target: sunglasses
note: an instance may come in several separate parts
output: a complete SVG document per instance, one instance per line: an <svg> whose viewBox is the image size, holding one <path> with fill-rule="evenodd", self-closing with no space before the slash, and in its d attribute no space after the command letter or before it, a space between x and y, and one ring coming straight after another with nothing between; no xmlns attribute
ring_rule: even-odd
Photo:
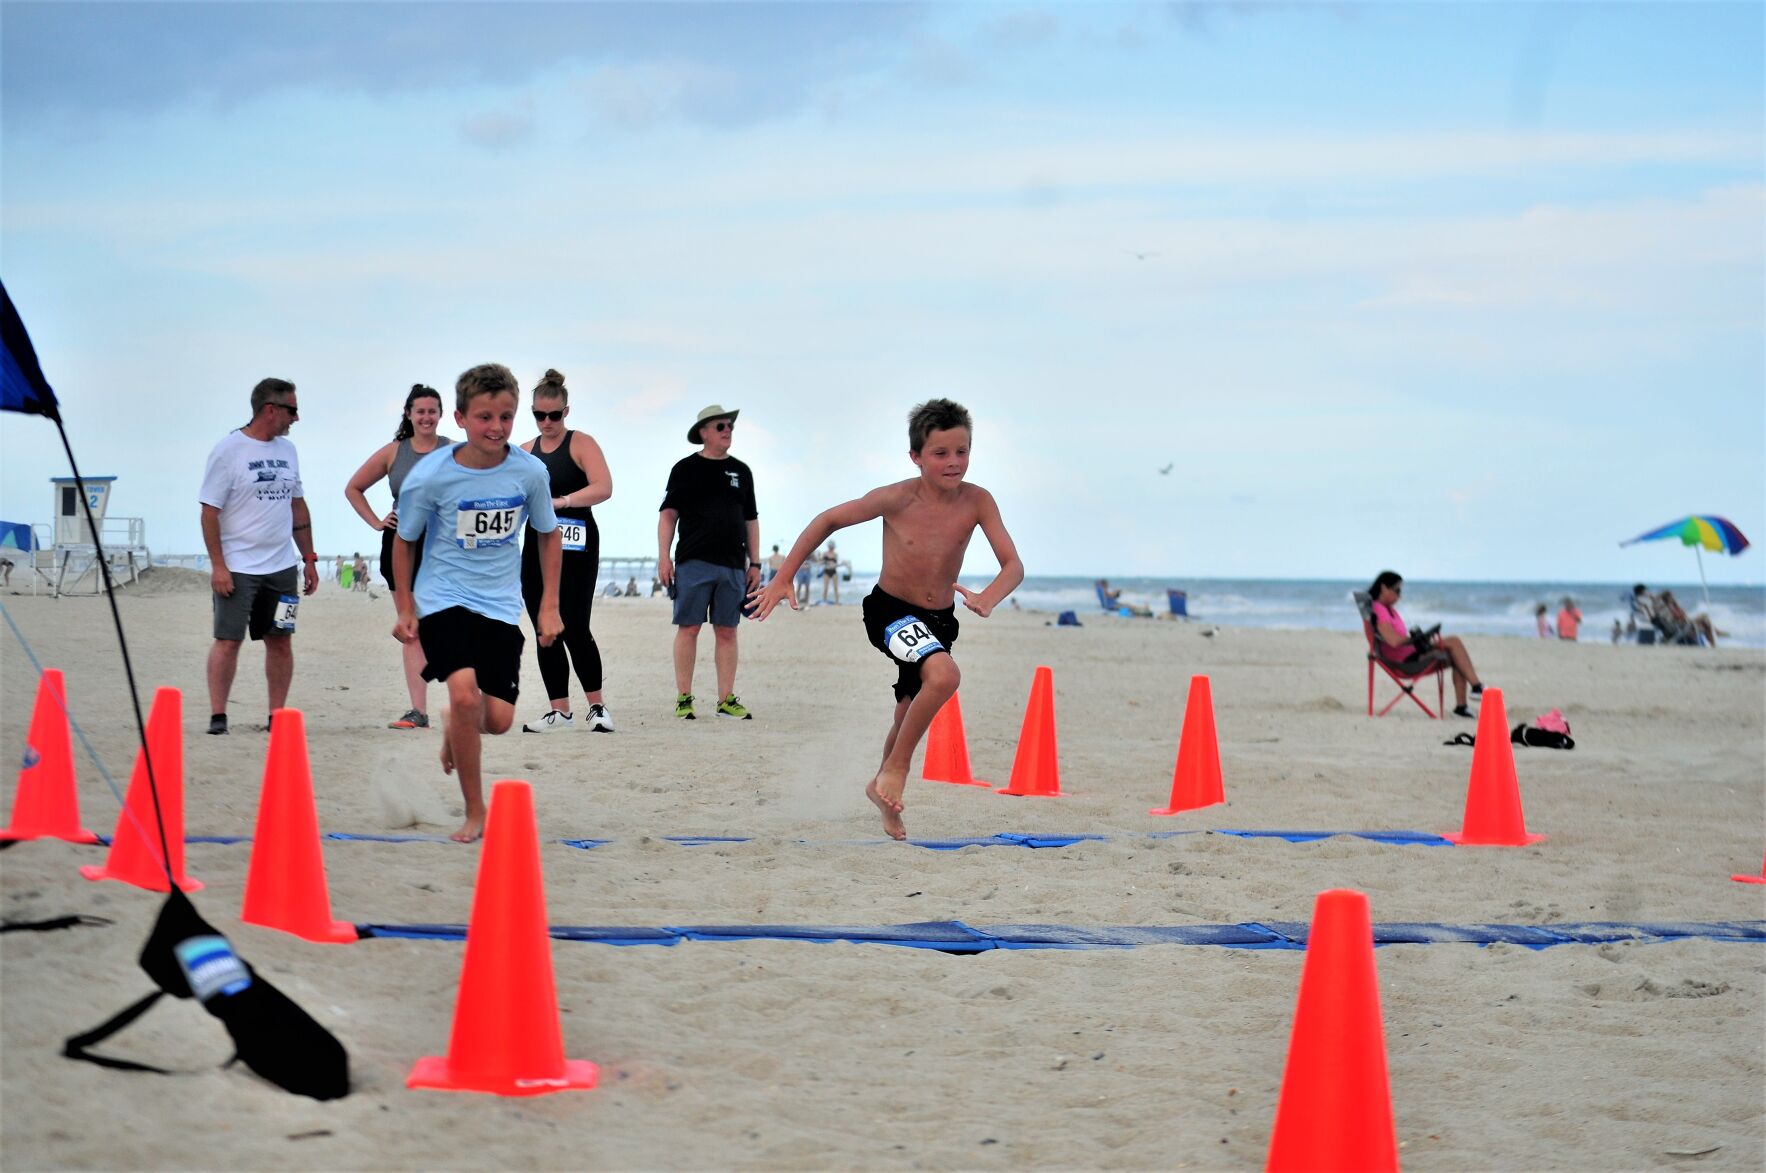
<svg viewBox="0 0 1766 1173"><path fill-rule="evenodd" d="M545 411L534 409L532 414L536 422L547 421L555 422L560 421L564 418L565 411L561 409L559 410Z"/></svg>
<svg viewBox="0 0 1766 1173"><path fill-rule="evenodd" d="M711 425L714 431L721 433L728 432L733 430L733 423L729 421L718 421Z"/></svg>
<svg viewBox="0 0 1766 1173"><path fill-rule="evenodd" d="M279 407L287 411L292 419L298 419L299 413L297 406L290 404L271 401L270 406Z"/></svg>

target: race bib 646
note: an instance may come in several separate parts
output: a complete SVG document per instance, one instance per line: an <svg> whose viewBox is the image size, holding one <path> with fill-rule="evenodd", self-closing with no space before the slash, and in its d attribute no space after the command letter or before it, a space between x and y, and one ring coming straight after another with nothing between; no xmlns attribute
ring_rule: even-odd
<svg viewBox="0 0 1766 1173"><path fill-rule="evenodd" d="M500 546L513 541L518 534L523 521L525 498L512 496L461 500L457 509L456 541L459 546L466 549Z"/></svg>
<svg viewBox="0 0 1766 1173"><path fill-rule="evenodd" d="M558 521L558 529L561 536L563 550L580 552L586 550L587 526L581 521L561 518Z"/></svg>

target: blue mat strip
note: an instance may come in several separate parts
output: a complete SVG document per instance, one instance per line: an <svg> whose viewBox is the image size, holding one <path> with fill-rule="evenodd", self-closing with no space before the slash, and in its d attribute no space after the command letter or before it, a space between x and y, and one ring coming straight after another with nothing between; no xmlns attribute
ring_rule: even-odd
<svg viewBox="0 0 1766 1173"><path fill-rule="evenodd" d="M884 944L965 954L997 949L1104 949L1166 944L1206 945L1251 949L1304 949L1309 926L1296 922L1163 926L1081 926L1034 924L1009 924L974 927L959 921L935 921L883 926L811 925L755 925L628 927L552 926L549 934L556 939L623 945L672 945L682 940L705 941L772 940ZM1574 943L1595 943L1619 940L1664 941L1696 938L1729 942L1766 942L1766 921L1731 922L1592 922L1534 925L1387 922L1373 925L1375 945L1455 943L1488 944L1501 942L1539 949ZM356 925L361 937L464 940L464 924L387 925Z"/></svg>
<svg viewBox="0 0 1766 1173"><path fill-rule="evenodd" d="M1131 837L1164 840L1182 835L1219 834L1249 839L1274 838L1296 843L1308 843L1335 836L1344 835L1390 845L1451 846L1451 842L1435 834L1411 831L1251 830L1223 829L1212 831L1154 831ZM1036 849L1068 847L1088 841L1108 842L1112 836L1092 833L1062 834L1000 833L986 836L937 839L908 839L907 844L931 850L946 851L975 846L1010 846ZM450 843L445 836L326 832L321 837L330 841L401 843L419 842ZM664 841L683 846L725 845L753 842L749 837L680 835L660 836ZM251 842L251 836L186 835L186 844L234 844ZM793 840L800 845L841 845L868 846L894 843L886 838L830 841ZM569 838L556 841L574 849L589 850L615 842L611 839ZM110 836L98 836L99 845L109 846Z"/></svg>

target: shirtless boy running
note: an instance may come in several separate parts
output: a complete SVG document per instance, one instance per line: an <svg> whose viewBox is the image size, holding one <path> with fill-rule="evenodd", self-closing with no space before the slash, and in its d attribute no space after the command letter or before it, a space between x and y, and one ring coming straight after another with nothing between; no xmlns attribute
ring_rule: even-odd
<svg viewBox="0 0 1766 1173"><path fill-rule="evenodd" d="M915 407L909 417L910 457L919 470L918 477L879 488L821 513L803 530L774 579L751 595L754 619L763 621L782 600L799 609L791 583L794 572L834 531L881 517L883 521L883 562L878 584L862 604L866 630L872 644L898 664L893 721L884 743L882 765L865 790L881 812L885 831L892 839L905 840L903 791L912 756L938 710L956 691L961 677L950 650L959 632L953 601L960 592L969 611L984 619L1024 579L1023 567L994 500L986 490L965 482L971 443L971 420L968 411L950 400L934 399ZM987 539L1001 570L985 589L975 593L956 583L968 543L978 526Z"/></svg>
<svg viewBox="0 0 1766 1173"><path fill-rule="evenodd" d="M401 488L391 579L399 617L392 634L403 644L419 639L426 658L425 679L445 682L449 707L443 718L441 761L444 773L458 772L466 818L451 839L469 843L482 837L487 814L482 785L482 735L506 733L513 721L523 645L520 534L530 524L539 536L542 589L534 626L539 643L548 647L563 631L558 592L562 547L546 466L536 457L508 443L518 404L517 381L505 365L485 364L463 372L456 384L456 419L467 441L433 450L410 471ZM413 546L422 537L425 551L414 584L412 580Z"/></svg>

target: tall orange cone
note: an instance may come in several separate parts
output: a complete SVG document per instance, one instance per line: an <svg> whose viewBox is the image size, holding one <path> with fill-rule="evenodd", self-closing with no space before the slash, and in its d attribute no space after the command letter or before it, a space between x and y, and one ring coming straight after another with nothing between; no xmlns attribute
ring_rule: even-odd
<svg viewBox="0 0 1766 1173"><path fill-rule="evenodd" d="M145 755L138 751L129 789L104 866L81 866L80 873L89 880L116 880L159 893L169 889ZM178 888L187 893L202 890L203 884L185 875L183 800L183 746L181 720L181 694L176 688L158 688L146 723L145 738L151 757L171 866Z"/></svg>
<svg viewBox="0 0 1766 1173"><path fill-rule="evenodd" d="M1052 670L1045 665L1036 668L1008 785L995 792L1008 795L1052 797L1060 795L1057 743L1055 726Z"/></svg>
<svg viewBox="0 0 1766 1173"><path fill-rule="evenodd" d="M448 1055L419 1059L407 1078L407 1087L524 1096L595 1087L598 1071L592 1062L564 1059L531 786L524 781L504 780L494 784L469 925Z"/></svg>
<svg viewBox="0 0 1766 1173"><path fill-rule="evenodd" d="M280 930L308 940L323 943L348 943L359 939L353 924L332 920L302 713L286 707L273 713L263 783L241 915L244 922Z"/></svg>
<svg viewBox="0 0 1766 1173"><path fill-rule="evenodd" d="M1210 679L1204 675L1192 676L1185 711L1168 808L1149 810L1150 815L1167 816L1224 802L1223 781L1211 695Z"/></svg>
<svg viewBox="0 0 1766 1173"><path fill-rule="evenodd" d="M1498 687L1484 691L1473 753L1462 831L1445 833L1444 838L1462 845L1524 846L1544 840L1547 836L1527 833L1502 692Z"/></svg>
<svg viewBox="0 0 1766 1173"><path fill-rule="evenodd" d="M1766 884L1766 862L1763 862L1761 874L1757 875L1739 874L1732 875L1732 880L1738 882L1754 884Z"/></svg>
<svg viewBox="0 0 1766 1173"><path fill-rule="evenodd" d="M954 693L935 715L928 730L927 743L922 766L922 780L972 786L989 786L987 782L977 780L973 775L966 742L966 736L958 694Z"/></svg>
<svg viewBox="0 0 1766 1173"><path fill-rule="evenodd" d="M1398 1162L1368 901L1363 892L1331 889L1318 895L1304 960L1292 1032L1266 1167L1272 1173L1398 1170Z"/></svg>
<svg viewBox="0 0 1766 1173"><path fill-rule="evenodd" d="M0 841L23 840L52 837L79 843L98 843L98 835L81 826L63 676L59 669L45 669L41 677L22 761L10 824L0 832Z"/></svg>

